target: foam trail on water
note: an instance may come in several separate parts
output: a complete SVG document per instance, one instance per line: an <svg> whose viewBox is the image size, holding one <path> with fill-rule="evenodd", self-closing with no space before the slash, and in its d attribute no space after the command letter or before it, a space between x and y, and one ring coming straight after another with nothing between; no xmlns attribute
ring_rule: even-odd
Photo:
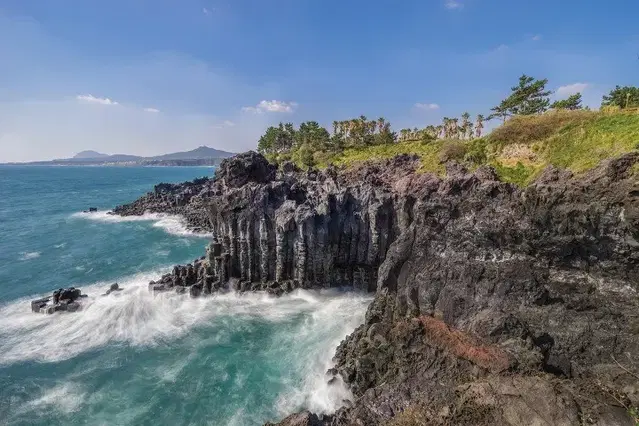
<svg viewBox="0 0 639 426"><path fill-rule="evenodd" d="M135 275L118 281L123 290L108 296L100 296L112 282L103 282L82 286L83 293L91 295L84 302L83 309L77 313L35 314L30 311L30 297L0 307L0 367L27 361L53 363L75 357L89 351L114 345L125 345L141 348L163 347L175 345L193 345L189 354L168 364L159 365L151 370L161 382L170 385L180 381L201 354L198 348L230 345L229 337L266 323L271 324L269 337L255 350L260 359L276 364L279 374L272 379L279 383L273 411L280 417L305 408L318 413L332 413L353 396L341 380L329 385L324 372L333 365L331 360L340 341L363 321L366 308L372 299L370 295L332 291L296 291L278 298L261 293L228 293L195 299L170 292L154 295L148 291L147 284L165 271L159 270ZM69 395L69 406L59 407L66 412L73 412L95 402L87 402L86 391L72 383L78 378L67 377L66 381L45 389L25 408L31 412L43 409L59 396ZM256 415L248 399L245 408L238 407L233 419L226 418L225 424L254 424ZM220 358L209 364L208 379L227 381L226 367L231 360ZM250 369L234 371L233 390L243 392Z"/></svg>
<svg viewBox="0 0 639 426"><path fill-rule="evenodd" d="M19 260L27 260L34 259L40 257L41 253L39 252L22 252L21 254L20 252L20 256Z"/></svg>
<svg viewBox="0 0 639 426"><path fill-rule="evenodd" d="M44 411L54 409L63 413L71 413L79 410L85 398L86 394L82 390L80 386L71 382L65 382L52 387L54 388L45 389L40 396L28 402L20 411L24 413L31 411Z"/></svg>
<svg viewBox="0 0 639 426"><path fill-rule="evenodd" d="M100 211L96 212L78 212L71 215L71 217L110 223L135 222L154 222L152 226L161 228L172 235L184 236L210 237L211 233L200 233L189 230L184 219L178 215L173 215L162 213L146 213L140 216L122 216L111 214L111 211Z"/></svg>

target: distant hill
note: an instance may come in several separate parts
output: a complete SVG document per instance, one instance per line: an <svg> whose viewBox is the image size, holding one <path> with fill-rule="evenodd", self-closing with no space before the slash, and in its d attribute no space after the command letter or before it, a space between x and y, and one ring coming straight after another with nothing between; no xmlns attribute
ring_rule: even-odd
<svg viewBox="0 0 639 426"><path fill-rule="evenodd" d="M235 153L219 150L205 146L201 146L193 150L149 157L145 157L123 154L116 154L110 155L91 150L86 150L78 153L72 158L33 162L22 164L43 165L152 165L175 166L200 165L214 165L219 163L223 159L235 155Z"/></svg>
<svg viewBox="0 0 639 426"><path fill-rule="evenodd" d="M153 157L146 159L151 160L172 160L195 159L218 158L228 158L236 154L212 148L205 146L201 146L193 150L185 152L180 152Z"/></svg>
<svg viewBox="0 0 639 426"><path fill-rule="evenodd" d="M75 155L74 155L73 159L95 159L99 158L108 157L108 154L99 153L99 152L91 150L86 150L80 152Z"/></svg>

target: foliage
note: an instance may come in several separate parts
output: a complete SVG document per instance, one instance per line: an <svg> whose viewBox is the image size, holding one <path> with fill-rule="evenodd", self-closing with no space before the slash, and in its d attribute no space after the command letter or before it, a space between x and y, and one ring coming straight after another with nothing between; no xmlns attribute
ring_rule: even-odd
<svg viewBox="0 0 639 426"><path fill-rule="evenodd" d="M464 161L473 166L485 164L487 162L489 153L488 152L488 139L484 138L477 138L467 143L466 148L466 153L464 157Z"/></svg>
<svg viewBox="0 0 639 426"><path fill-rule="evenodd" d="M269 127L264 135L258 140L258 151L264 154L278 154L284 152L289 151L293 148L295 140L295 130L292 123L285 123L287 124L280 123L278 127Z"/></svg>
<svg viewBox="0 0 639 426"><path fill-rule="evenodd" d="M604 95L602 101L602 107L612 106L617 107L622 109L639 107L639 87L627 86L622 87L617 85L608 95Z"/></svg>
<svg viewBox="0 0 639 426"><path fill-rule="evenodd" d="M580 123L595 119L599 115L595 112L582 110L575 111L561 110L555 110L541 115L514 117L499 127L493 130L488 137L492 143L502 146L515 143L528 144L542 140L549 137L568 124L578 122Z"/></svg>
<svg viewBox="0 0 639 426"><path fill-rule="evenodd" d="M495 168L498 176L505 181L524 186L533 181L545 167L551 164L569 169L577 173L583 172L595 166L600 160L636 150L639 139L639 114L620 113L610 114L581 110L560 110L534 116L516 117L494 130L489 136L468 141L438 140L426 143L418 141L404 142L386 145L350 148L331 157L331 163L345 166L369 160L377 160L391 158L400 154L415 154L419 156L421 163L420 171L443 175L444 169L441 160L450 143L455 142L464 146L465 154L461 159L457 158L471 169L481 165L489 165ZM530 147L535 153L535 162L525 158L510 157L506 160L502 158L502 153L507 147L519 144Z"/></svg>
<svg viewBox="0 0 639 426"><path fill-rule="evenodd" d="M466 145L459 141L453 140L446 140L443 144L441 149L439 155L440 162L445 163L452 160L462 160L466 153Z"/></svg>
<svg viewBox="0 0 639 426"><path fill-rule="evenodd" d="M544 90L548 80L546 79L538 80L524 74L519 79L518 85L511 88L511 95L505 99L497 106L490 110L494 112L489 116L489 119L498 117L504 120L508 117L515 115L527 115L540 114L548 109L550 102L548 97L552 92Z"/></svg>
<svg viewBox="0 0 639 426"><path fill-rule="evenodd" d="M482 165L492 165L503 180L519 185L528 185L547 166L552 164L579 173L594 167L600 160L639 149L639 115L634 107L639 107L639 88L618 86L605 97L600 112L581 107L582 98L580 92L550 105L546 79L538 80L523 74L517 86L511 87L511 94L493 109L488 119L501 116L505 122L482 138L485 119L480 113L473 121L467 111L459 117L444 117L440 125L428 125L422 128L404 129L395 134L386 118L370 120L363 116L348 120L332 122L332 133L313 120L302 123L297 128L290 122L269 127L258 143L258 150L272 162L293 161L301 167L325 167L331 164L347 166L362 161L387 159L400 154L416 154L422 163L419 171L440 174L445 173L444 162L455 160L472 169ZM639 174L639 165L632 172Z"/></svg>
<svg viewBox="0 0 639 426"><path fill-rule="evenodd" d="M556 110L562 109L569 110L575 110L582 109L582 97L581 93L576 93L576 94L569 96L567 99L555 101L550 107Z"/></svg>

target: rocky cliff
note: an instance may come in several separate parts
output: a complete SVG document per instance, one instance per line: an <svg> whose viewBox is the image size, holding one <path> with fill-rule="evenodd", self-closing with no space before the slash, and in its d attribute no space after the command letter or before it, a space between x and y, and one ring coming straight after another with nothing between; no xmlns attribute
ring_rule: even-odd
<svg viewBox="0 0 639 426"><path fill-rule="evenodd" d="M331 375L350 384L356 399L330 417L300 412L282 421L283 425L476 424L519 425L633 425L632 412L639 404L639 184L636 173L639 153L607 161L584 176L575 177L565 171L549 168L525 190L500 182L489 167L471 173L456 164L448 164L446 178L417 173L418 161L409 156L350 169L302 172L287 164L278 170L258 154L248 153L223 162L215 178L194 184L162 187L133 204L115 210L120 214L140 214L146 210L186 213L191 224L214 234L206 255L189 266L178 267L150 287L155 291L188 290L195 296L220 289L264 290L277 294L294 289L349 285L377 293L363 324L338 346Z"/></svg>

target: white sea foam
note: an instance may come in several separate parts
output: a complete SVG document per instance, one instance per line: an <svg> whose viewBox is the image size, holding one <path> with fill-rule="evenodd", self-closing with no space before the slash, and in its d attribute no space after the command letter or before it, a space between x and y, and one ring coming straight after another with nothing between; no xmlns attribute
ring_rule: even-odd
<svg viewBox="0 0 639 426"><path fill-rule="evenodd" d="M183 217L176 215L172 215L161 213L146 213L140 216L121 216L112 214L106 211L99 211L97 212L78 212L71 215L72 217L111 223L132 222L154 222L152 226L161 228L171 234L181 236L187 236L210 237L211 233L197 233L189 230Z"/></svg>
<svg viewBox="0 0 639 426"><path fill-rule="evenodd" d="M26 403L20 412L27 412L32 410L39 411L49 410L53 408L61 412L66 414L78 411L85 398L86 394L79 385L69 382L64 382L49 389L45 389L40 396Z"/></svg>
<svg viewBox="0 0 639 426"><path fill-rule="evenodd" d="M55 248L64 248L66 245L66 243L62 243L54 245Z"/></svg>
<svg viewBox="0 0 639 426"><path fill-rule="evenodd" d="M352 396L341 380L328 386L324 373L331 367L335 346L361 322L371 296L354 293L342 293L299 290L278 298L260 293L240 294L230 293L195 299L170 292L153 296L147 289L147 283L161 274L162 270L118 280L123 290L108 296L100 296L111 283L103 282L81 287L83 292L91 296L85 300L83 309L77 313L35 314L30 311L29 297L0 307L0 366L24 361L55 362L71 358L107 345L124 344L139 348L170 344L185 336L196 327L207 327L214 331L201 341L194 341L192 357L196 356L199 345L228 345L229 336L250 325L252 321L275 323L274 333L269 339L269 346L257 348L269 359L275 359L287 373L273 379L282 383L284 389L277 399L276 410L282 415L304 408L319 413L332 413ZM51 389L32 403L31 408L47 406L48 402L66 393L71 394L66 411L72 411L81 404L84 397L81 389L64 386ZM160 366L153 372L163 383L175 382L192 361L189 355L172 364ZM222 370L210 371L211 376L222 381L230 380L221 363ZM233 378L235 389L242 389L243 372L238 372Z"/></svg>
<svg viewBox="0 0 639 426"><path fill-rule="evenodd" d="M22 252L20 253L20 257L19 259L23 261L33 259L40 257L41 253L39 252Z"/></svg>

